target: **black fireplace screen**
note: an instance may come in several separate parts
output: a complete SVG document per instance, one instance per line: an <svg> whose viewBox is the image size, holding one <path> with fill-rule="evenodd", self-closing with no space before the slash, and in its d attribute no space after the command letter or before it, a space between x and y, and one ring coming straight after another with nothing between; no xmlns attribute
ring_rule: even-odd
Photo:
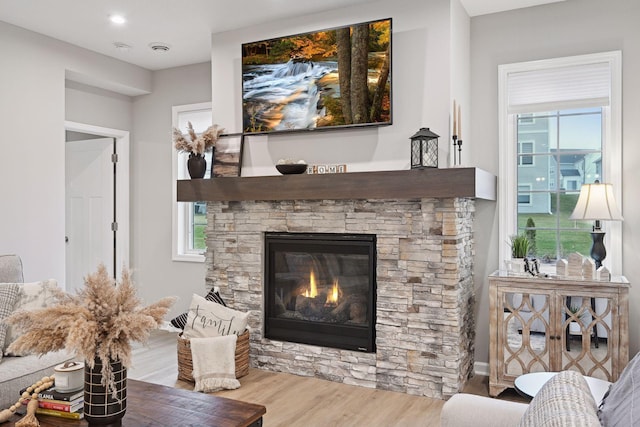
<svg viewBox="0 0 640 427"><path fill-rule="evenodd" d="M265 233L265 338L369 352L375 351L375 315L376 235L283 233Z"/></svg>

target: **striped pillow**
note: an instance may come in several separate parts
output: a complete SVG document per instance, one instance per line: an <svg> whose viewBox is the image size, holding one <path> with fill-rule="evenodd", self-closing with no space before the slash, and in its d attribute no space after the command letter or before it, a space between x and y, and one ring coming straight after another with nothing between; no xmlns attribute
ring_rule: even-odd
<svg viewBox="0 0 640 427"><path fill-rule="evenodd" d="M2 360L3 353L2 350L5 340L7 324L2 320L12 314L14 310L14 306L19 296L19 284L13 283L0 284L0 360Z"/></svg>
<svg viewBox="0 0 640 427"><path fill-rule="evenodd" d="M219 293L219 288L214 286L205 297L206 300L214 302L222 305L226 307L226 304L222 298ZM188 314L186 312L172 319L170 322L173 326L180 329L184 329L187 319Z"/></svg>
<svg viewBox="0 0 640 427"><path fill-rule="evenodd" d="M627 364L618 380L612 384L602 400L598 413L601 424L608 427L619 427L636 426L640 425L640 352Z"/></svg>

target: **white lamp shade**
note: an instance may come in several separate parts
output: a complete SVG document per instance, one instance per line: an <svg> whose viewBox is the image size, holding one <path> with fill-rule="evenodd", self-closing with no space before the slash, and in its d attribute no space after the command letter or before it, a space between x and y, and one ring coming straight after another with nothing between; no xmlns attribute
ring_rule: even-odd
<svg viewBox="0 0 640 427"><path fill-rule="evenodd" d="M581 188L580 194L575 208L569 219L576 220L624 220L618 208L613 193L613 184L595 183L593 184L583 184Z"/></svg>

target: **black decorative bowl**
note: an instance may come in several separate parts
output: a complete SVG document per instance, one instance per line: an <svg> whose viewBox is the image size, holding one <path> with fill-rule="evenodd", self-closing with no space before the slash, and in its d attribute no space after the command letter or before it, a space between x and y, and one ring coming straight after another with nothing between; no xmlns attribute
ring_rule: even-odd
<svg viewBox="0 0 640 427"><path fill-rule="evenodd" d="M307 171L307 164L278 164L277 163L276 168L280 173L284 175L291 174L301 174Z"/></svg>

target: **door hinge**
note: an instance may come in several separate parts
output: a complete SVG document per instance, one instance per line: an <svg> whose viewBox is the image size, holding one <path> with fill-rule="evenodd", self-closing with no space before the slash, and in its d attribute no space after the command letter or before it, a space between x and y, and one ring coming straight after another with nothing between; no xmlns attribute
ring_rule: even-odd
<svg viewBox="0 0 640 427"><path fill-rule="evenodd" d="M118 223L116 222L112 222L111 226L111 230L114 232L118 231Z"/></svg>
<svg viewBox="0 0 640 427"><path fill-rule="evenodd" d="M118 154L116 153L112 153L111 158L112 163L117 163L118 161Z"/></svg>

